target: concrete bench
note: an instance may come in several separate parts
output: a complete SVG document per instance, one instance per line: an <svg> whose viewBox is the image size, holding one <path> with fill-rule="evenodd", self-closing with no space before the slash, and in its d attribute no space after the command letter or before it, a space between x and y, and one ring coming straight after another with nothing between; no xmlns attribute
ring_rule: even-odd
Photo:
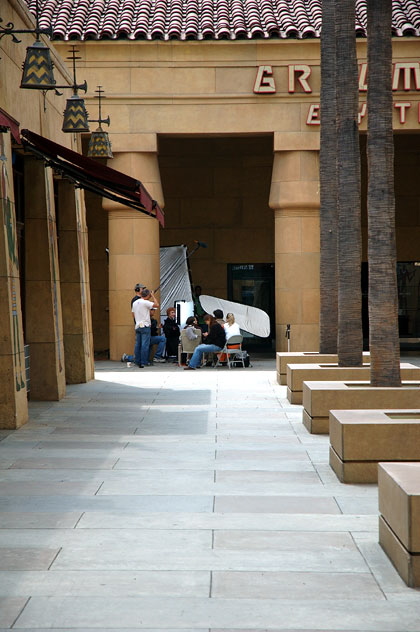
<svg viewBox="0 0 420 632"><path fill-rule="evenodd" d="M402 578L409 587L420 587L420 463L381 463L378 467L378 488L380 517L379 522L379 542Z"/></svg>
<svg viewBox="0 0 420 632"><path fill-rule="evenodd" d="M337 354L324 354L315 351L311 352L276 352L276 359L277 382L282 385L287 385L287 364L309 364L332 363L338 363L338 358ZM364 362L370 359L370 352L363 352L363 358Z"/></svg>
<svg viewBox="0 0 420 632"><path fill-rule="evenodd" d="M337 363L324 363L320 364L287 364L287 398L291 404L302 404L303 390L303 381L325 381L366 380L370 380L370 364L365 364L361 367L339 367ZM417 376L407 377L407 379L420 379L420 368L417 368Z"/></svg>
<svg viewBox="0 0 420 632"><path fill-rule="evenodd" d="M413 461L420 461L420 409L412 410L331 410L329 422L330 444L330 466L342 483L376 483L378 479L378 462Z"/></svg>
<svg viewBox="0 0 420 632"><path fill-rule="evenodd" d="M402 387L371 387L369 382L357 381L339 382L309 381L303 383L303 409L302 422L311 434L329 434L329 410L394 409L420 409L420 381L403 381Z"/></svg>

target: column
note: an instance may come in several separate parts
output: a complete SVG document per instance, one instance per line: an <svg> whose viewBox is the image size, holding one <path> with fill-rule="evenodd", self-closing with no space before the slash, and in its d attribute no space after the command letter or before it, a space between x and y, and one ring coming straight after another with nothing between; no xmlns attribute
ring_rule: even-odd
<svg viewBox="0 0 420 632"><path fill-rule="evenodd" d="M73 184L66 180L61 180L58 184L59 249L60 281L62 305L66 382L70 384L87 382L94 377L93 339L92 326L88 258L88 238L86 222L86 216L83 190L73 188Z"/></svg>
<svg viewBox="0 0 420 632"><path fill-rule="evenodd" d="M308 150L275 151L270 198L270 206L275 211L275 276L276 298L276 329L277 351L287 351L287 340L285 336L286 325L291 324L290 351L319 351L319 178L318 151Z"/></svg>
<svg viewBox="0 0 420 632"><path fill-rule="evenodd" d="M134 330L130 304L135 284L140 281L153 291L160 283L159 240L159 221L144 214L109 200L104 200L103 205L108 212L109 252L109 304L110 360L120 360L122 353L132 353L134 346ZM152 150L132 152L118 152L109 164L113 168L141 181L152 197L163 207L163 196L155 141Z"/></svg>
<svg viewBox="0 0 420 632"><path fill-rule="evenodd" d="M53 181L51 168L44 168L44 162L31 158L25 158L25 219L26 319L25 325L26 341L30 346L31 376L31 399L42 400L59 400L65 395L65 368L60 283Z"/></svg>
<svg viewBox="0 0 420 632"><path fill-rule="evenodd" d="M0 205L1 219L0 242L0 397L0 429L16 429L28 421L28 413L23 333L21 303L18 252L14 198L10 133L0 133L0 154L3 158L0 162Z"/></svg>

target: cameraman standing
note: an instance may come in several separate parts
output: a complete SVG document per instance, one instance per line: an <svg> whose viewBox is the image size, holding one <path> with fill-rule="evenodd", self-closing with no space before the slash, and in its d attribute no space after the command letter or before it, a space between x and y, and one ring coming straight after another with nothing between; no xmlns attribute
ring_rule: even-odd
<svg viewBox="0 0 420 632"><path fill-rule="evenodd" d="M141 297L132 304L132 310L135 320L135 325L136 339L134 352L135 362L140 368L149 365L149 353L151 333L151 320L150 311L155 308L160 307L154 295L146 288L141 291Z"/></svg>

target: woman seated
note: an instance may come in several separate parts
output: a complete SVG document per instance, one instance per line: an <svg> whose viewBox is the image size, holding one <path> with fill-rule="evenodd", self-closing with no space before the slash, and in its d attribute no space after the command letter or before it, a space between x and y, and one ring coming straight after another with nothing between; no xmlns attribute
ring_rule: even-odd
<svg viewBox="0 0 420 632"><path fill-rule="evenodd" d="M194 315L187 318L184 328L187 338L192 341L197 339L201 335L201 331L198 325L197 319Z"/></svg>
<svg viewBox="0 0 420 632"><path fill-rule="evenodd" d="M232 336L242 335L241 334L239 325L235 322L235 318L233 313L228 313L226 316L226 321L224 325L224 328L226 336L226 341L227 343Z"/></svg>
<svg viewBox="0 0 420 632"><path fill-rule="evenodd" d="M208 332L203 334L205 341L204 343L197 346L192 356L188 366L183 370L194 370L201 367L202 359L204 353L216 352L220 351L224 347L226 338L224 329L216 320L213 316L206 314L204 318L205 323L208 325Z"/></svg>

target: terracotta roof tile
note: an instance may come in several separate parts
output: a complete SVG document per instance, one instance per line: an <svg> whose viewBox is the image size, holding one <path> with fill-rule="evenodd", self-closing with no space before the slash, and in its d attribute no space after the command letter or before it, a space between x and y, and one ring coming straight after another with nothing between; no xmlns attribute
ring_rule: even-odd
<svg viewBox="0 0 420 632"><path fill-rule="evenodd" d="M197 40L210 39L296 38L319 37L321 29L321 0L39 0L41 12L40 21L41 28L52 25L54 36L60 39L93 39L110 38L182 40L191 39ZM393 0L393 35L398 36L420 36L420 0ZM359 36L366 36L366 0L356 0L356 31ZM35 12L36 0L25 0L31 11Z"/></svg>

